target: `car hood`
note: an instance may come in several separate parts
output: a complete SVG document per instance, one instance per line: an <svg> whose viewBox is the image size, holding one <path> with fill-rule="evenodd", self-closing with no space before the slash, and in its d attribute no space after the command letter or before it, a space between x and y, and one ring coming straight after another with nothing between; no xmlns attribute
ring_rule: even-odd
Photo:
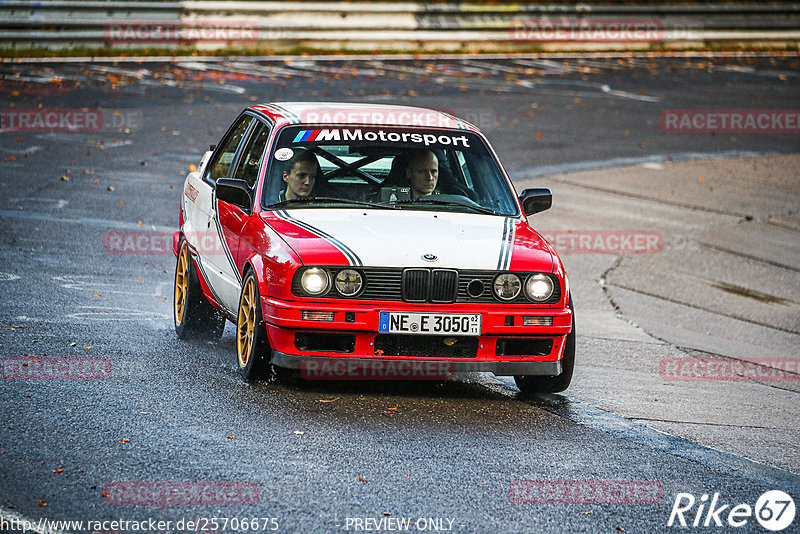
<svg viewBox="0 0 800 534"><path fill-rule="evenodd" d="M261 213L265 222L275 229L306 265L336 266L345 265L372 267L431 267L490 270L516 270L552 272L553 260L549 247L542 237L530 228L524 220L509 217L437 211L330 209L292 209Z"/></svg>

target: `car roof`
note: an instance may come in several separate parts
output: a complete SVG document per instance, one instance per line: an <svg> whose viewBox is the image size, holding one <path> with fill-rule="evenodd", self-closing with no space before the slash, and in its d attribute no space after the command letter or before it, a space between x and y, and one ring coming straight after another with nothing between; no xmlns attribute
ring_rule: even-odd
<svg viewBox="0 0 800 534"><path fill-rule="evenodd" d="M479 132L477 128L471 124L455 117L446 110L438 110L411 106L328 102L276 102L252 105L248 109L264 114L274 121L278 127L288 124L330 124L354 126L404 126L426 128L462 129Z"/></svg>

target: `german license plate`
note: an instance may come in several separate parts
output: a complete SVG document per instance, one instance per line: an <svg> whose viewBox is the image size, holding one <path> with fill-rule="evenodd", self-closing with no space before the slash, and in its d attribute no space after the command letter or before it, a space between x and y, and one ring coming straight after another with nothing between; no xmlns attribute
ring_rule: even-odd
<svg viewBox="0 0 800 534"><path fill-rule="evenodd" d="M379 333L396 333L434 335L456 335L479 336L481 332L481 314L452 314L396 312L380 311Z"/></svg>

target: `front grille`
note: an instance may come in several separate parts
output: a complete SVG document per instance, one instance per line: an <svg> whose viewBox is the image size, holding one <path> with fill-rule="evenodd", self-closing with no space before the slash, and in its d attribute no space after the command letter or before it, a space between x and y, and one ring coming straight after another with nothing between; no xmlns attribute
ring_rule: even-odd
<svg viewBox="0 0 800 534"><path fill-rule="evenodd" d="M354 299L361 300L422 302L443 303L495 303L502 302L494 297L492 286L498 271L411 268L407 269L366 267L357 269L363 274L365 288ZM541 304L554 304L561 299L561 287L555 275L547 274L554 282L554 292L548 300ZM300 285L300 276L295 276L292 283L292 293L298 296L305 296ZM540 304L530 302L521 291L520 296L505 304ZM334 288L327 293L316 298L344 298ZM327 269L333 278L341 267ZM481 282L472 284L473 294L468 291L470 284L476 280ZM476 294L476 290L482 287L480 294ZM524 284L524 273L516 273L522 275Z"/></svg>
<svg viewBox="0 0 800 534"><path fill-rule="evenodd" d="M433 303L451 303L455 301L457 297L458 285L458 271L437 269L432 271L431 276L431 286L429 299Z"/></svg>
<svg viewBox="0 0 800 534"><path fill-rule="evenodd" d="M402 280L402 290L403 300L407 302L426 302L428 298L430 271L426 269L407 269L403 271Z"/></svg>
<svg viewBox="0 0 800 534"><path fill-rule="evenodd" d="M476 358L478 349L478 338L467 336L445 336L411 335L380 334L375 337L374 348L375 355L442 358Z"/></svg>
<svg viewBox="0 0 800 534"><path fill-rule="evenodd" d="M403 270L402 281L402 297L405 302L451 303L456 301L458 287L458 272L454 270L436 269L432 270L426 269L410 269Z"/></svg>

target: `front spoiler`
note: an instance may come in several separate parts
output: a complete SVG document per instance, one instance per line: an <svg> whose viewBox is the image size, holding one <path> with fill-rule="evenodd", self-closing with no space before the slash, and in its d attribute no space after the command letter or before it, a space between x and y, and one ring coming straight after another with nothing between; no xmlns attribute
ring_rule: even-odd
<svg viewBox="0 0 800 534"><path fill-rule="evenodd" d="M330 365L341 364L365 368L374 367L377 362L387 365L392 363L411 362L431 365L457 373L478 372L490 372L497 376L534 375L539 376L556 376L561 374L562 370L561 361L493 361L489 360L465 361L438 360L429 358L421 359L399 359L344 357L322 357L294 355L272 350L272 356L271 363L277 366L292 369L302 369L306 365L312 363L318 366L324 363Z"/></svg>

